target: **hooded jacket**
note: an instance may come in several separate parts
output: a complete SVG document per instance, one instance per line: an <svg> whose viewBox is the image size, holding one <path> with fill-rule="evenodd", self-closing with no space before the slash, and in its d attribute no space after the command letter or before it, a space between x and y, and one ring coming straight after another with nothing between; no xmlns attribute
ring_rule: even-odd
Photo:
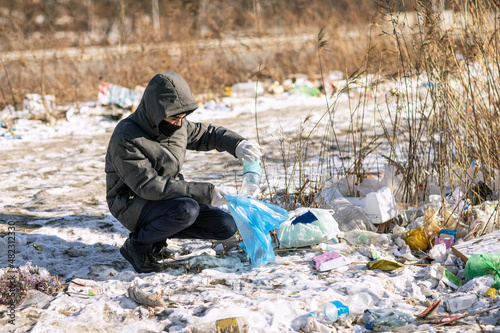
<svg viewBox="0 0 500 333"><path fill-rule="evenodd" d="M170 138L160 132L159 123L167 117L194 111L197 105L186 81L178 73L166 72L155 75L148 84L138 107L135 112L118 123L110 139L105 160L107 203L111 213L130 231L135 231L141 211L148 200L161 200L182 197L188 197L205 204L211 204L214 186L210 183L185 181L180 173L185 157L186 149L201 151L215 150L225 151L235 156L236 145L245 138L223 127L216 127L209 124L193 122L183 118L181 127Z"/></svg>

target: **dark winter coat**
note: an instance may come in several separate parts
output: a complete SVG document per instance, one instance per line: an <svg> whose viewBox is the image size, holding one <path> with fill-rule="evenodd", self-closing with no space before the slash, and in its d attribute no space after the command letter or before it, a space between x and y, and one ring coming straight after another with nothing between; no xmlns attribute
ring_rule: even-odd
<svg viewBox="0 0 500 333"><path fill-rule="evenodd" d="M186 149L201 151L215 150L228 152L234 156L237 144L245 138L225 128L190 121L184 118L181 127L170 137L160 134L158 124L167 117L196 110L197 105L186 81L177 73L166 72L155 75L146 88L140 104L135 112L118 123L110 139L105 161L107 203L111 213L130 231L135 231L139 216L147 200L160 200L181 197L189 197L200 203L211 204L214 186L209 183L184 181L180 173L185 157Z"/></svg>

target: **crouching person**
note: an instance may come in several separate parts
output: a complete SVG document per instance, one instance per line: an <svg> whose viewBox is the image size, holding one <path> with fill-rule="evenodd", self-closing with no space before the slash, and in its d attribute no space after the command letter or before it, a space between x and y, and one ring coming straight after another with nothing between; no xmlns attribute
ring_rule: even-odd
<svg viewBox="0 0 500 333"><path fill-rule="evenodd" d="M231 215L216 207L228 203L223 197L228 193L208 182L192 182L184 180L180 172L184 162L187 149L201 151L216 150L220 152L227 152L237 158L252 161L261 157L262 153L261 148L256 142L247 140L238 134L226 128L209 124L190 121L185 117L197 109L197 105L186 81L178 73L166 72L155 75L148 84L137 110L132 114L118 123L110 139L105 160L107 203L111 214L131 232L119 251L138 273L160 272L164 269L157 260L158 256L164 249L169 238L224 240L231 237L238 230Z"/></svg>

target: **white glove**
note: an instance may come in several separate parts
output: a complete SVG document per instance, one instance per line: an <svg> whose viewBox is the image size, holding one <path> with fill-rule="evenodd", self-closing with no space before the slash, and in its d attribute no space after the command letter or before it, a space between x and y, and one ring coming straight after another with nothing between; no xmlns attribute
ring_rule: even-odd
<svg viewBox="0 0 500 333"><path fill-rule="evenodd" d="M236 157L240 159L241 160L247 160L248 162L252 162L256 160L261 159L262 155L262 151L263 149L256 141L252 140L242 140L237 146L235 151Z"/></svg>
<svg viewBox="0 0 500 333"><path fill-rule="evenodd" d="M225 195L229 195L229 193L222 189L217 187L214 187L213 193L212 196L212 200L211 205L214 206L219 206L227 204L229 204L229 203L224 197Z"/></svg>

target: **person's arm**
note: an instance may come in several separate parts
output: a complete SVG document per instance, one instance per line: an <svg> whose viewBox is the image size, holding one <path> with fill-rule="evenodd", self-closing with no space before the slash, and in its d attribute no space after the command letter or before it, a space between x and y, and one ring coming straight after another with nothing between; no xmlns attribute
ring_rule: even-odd
<svg viewBox="0 0 500 333"><path fill-rule="evenodd" d="M246 139L237 133L221 126L214 126L210 124L191 122L186 120L188 128L187 131L188 134L187 149L199 151L206 151L215 149L220 152L225 151L236 157L236 148L238 144Z"/></svg>
<svg viewBox="0 0 500 333"><path fill-rule="evenodd" d="M211 204L212 196L214 185L209 183L195 182L189 182L165 176L160 176L152 166L147 157L142 153L140 149L132 140L122 139L117 148L117 152L113 159L113 163L117 173L125 184L138 196L148 200L159 200L180 197L189 197L201 203Z"/></svg>

